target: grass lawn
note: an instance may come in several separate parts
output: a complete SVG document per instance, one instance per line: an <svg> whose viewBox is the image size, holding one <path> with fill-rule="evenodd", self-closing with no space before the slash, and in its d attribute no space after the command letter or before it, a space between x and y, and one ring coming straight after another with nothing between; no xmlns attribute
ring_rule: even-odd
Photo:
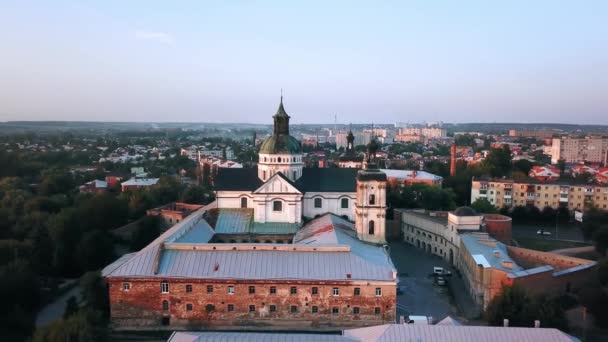
<svg viewBox="0 0 608 342"><path fill-rule="evenodd" d="M514 239L518 242L520 247L536 250L543 251L547 251L577 247L591 246L589 243L564 241L542 238L518 237Z"/></svg>

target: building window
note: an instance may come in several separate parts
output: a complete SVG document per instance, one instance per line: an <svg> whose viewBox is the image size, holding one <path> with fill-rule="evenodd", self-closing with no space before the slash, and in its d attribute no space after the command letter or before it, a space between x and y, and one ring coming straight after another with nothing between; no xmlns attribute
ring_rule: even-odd
<svg viewBox="0 0 608 342"><path fill-rule="evenodd" d="M382 296L382 289L380 288L376 288L375 291L375 295L378 296Z"/></svg>
<svg viewBox="0 0 608 342"><path fill-rule="evenodd" d="M249 294L255 294L255 286L249 286L248 290Z"/></svg>
<svg viewBox="0 0 608 342"><path fill-rule="evenodd" d="M348 198L342 198L341 201L341 208L345 209L349 207L349 203Z"/></svg>
<svg viewBox="0 0 608 342"><path fill-rule="evenodd" d="M318 312L318 306L312 306L311 311L313 314L319 313Z"/></svg>
<svg viewBox="0 0 608 342"><path fill-rule="evenodd" d="M359 315L360 311L360 308L358 307L353 307L353 314L355 315Z"/></svg>
<svg viewBox="0 0 608 342"><path fill-rule="evenodd" d="M334 315L338 315L339 313L339 308L337 307L332 307L332 314Z"/></svg>
<svg viewBox="0 0 608 342"><path fill-rule="evenodd" d="M297 287L291 287L290 290L290 294L293 295L297 294Z"/></svg>
<svg viewBox="0 0 608 342"><path fill-rule="evenodd" d="M297 313L297 306L293 305L291 306L290 307L290 313Z"/></svg>
<svg viewBox="0 0 608 342"><path fill-rule="evenodd" d="M335 287L334 289L333 287L333 296L339 296L339 288Z"/></svg>
<svg viewBox="0 0 608 342"><path fill-rule="evenodd" d="M255 305L249 305L249 310L250 314L251 312L255 312Z"/></svg>
<svg viewBox="0 0 608 342"><path fill-rule="evenodd" d="M276 294L276 287L270 287L269 293L272 294Z"/></svg>
<svg viewBox="0 0 608 342"><path fill-rule="evenodd" d="M295 171L293 171L293 180L295 181L297 177L297 172Z"/></svg>
<svg viewBox="0 0 608 342"><path fill-rule="evenodd" d="M282 202L280 201L273 201L273 211L277 212L281 212L282 210Z"/></svg>
<svg viewBox="0 0 608 342"><path fill-rule="evenodd" d="M359 296L360 294L360 288L354 288L354 296Z"/></svg>
<svg viewBox="0 0 608 342"><path fill-rule="evenodd" d="M232 304L228 304L227 307L227 311L230 312L234 311L234 305Z"/></svg>
<svg viewBox="0 0 608 342"><path fill-rule="evenodd" d="M193 288L192 289L192 285L186 285L186 292L188 293L192 292Z"/></svg>
<svg viewBox="0 0 608 342"><path fill-rule="evenodd" d="M381 313L381 308L379 307L375 307L374 310L374 314L376 315L380 315Z"/></svg>
<svg viewBox="0 0 608 342"><path fill-rule="evenodd" d="M322 199L320 198L315 198L314 201L314 207L317 208L322 208Z"/></svg>
<svg viewBox="0 0 608 342"><path fill-rule="evenodd" d="M164 311L168 311L169 309L169 302L167 300L163 300L162 303L162 310Z"/></svg>
<svg viewBox="0 0 608 342"><path fill-rule="evenodd" d="M313 294L311 295L318 295L318 288L316 287L312 287L311 293Z"/></svg>
<svg viewBox="0 0 608 342"><path fill-rule="evenodd" d="M241 197L241 208L247 208L247 198L243 197L242 199Z"/></svg>
<svg viewBox="0 0 608 342"><path fill-rule="evenodd" d="M371 195L369 195L369 204L371 205L375 205L375 195L373 194Z"/></svg>
<svg viewBox="0 0 608 342"><path fill-rule="evenodd" d="M272 312L276 312L277 308L276 305L270 305L269 307L269 311Z"/></svg>
<svg viewBox="0 0 608 342"><path fill-rule="evenodd" d="M193 305L189 303L187 304L186 305L186 311L192 311L193 309Z"/></svg>
<svg viewBox="0 0 608 342"><path fill-rule="evenodd" d="M130 289L130 283L123 283L122 286L123 291L129 291Z"/></svg>
<svg viewBox="0 0 608 342"><path fill-rule="evenodd" d="M262 177L265 181L266 179L266 172L265 169L262 173L263 176Z"/></svg>
<svg viewBox="0 0 608 342"><path fill-rule="evenodd" d="M213 293L213 286L211 285L207 285L207 293Z"/></svg>
<svg viewBox="0 0 608 342"><path fill-rule="evenodd" d="M234 294L234 286L228 286L227 289L227 293L231 295Z"/></svg>
<svg viewBox="0 0 608 342"><path fill-rule="evenodd" d="M167 281L163 281L162 283L161 281L161 293L169 293L169 285Z"/></svg>
<svg viewBox="0 0 608 342"><path fill-rule="evenodd" d="M369 220L369 225L368 234L370 235L374 235L375 233L375 223L372 219L370 222Z"/></svg>

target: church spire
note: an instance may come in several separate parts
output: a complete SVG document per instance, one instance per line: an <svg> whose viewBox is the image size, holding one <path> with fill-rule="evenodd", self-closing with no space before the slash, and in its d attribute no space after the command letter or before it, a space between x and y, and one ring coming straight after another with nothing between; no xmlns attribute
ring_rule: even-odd
<svg viewBox="0 0 608 342"><path fill-rule="evenodd" d="M279 107L276 113L273 117L274 121L274 135L289 135L289 122L290 116L286 112L284 108L282 91L281 89L281 94L280 103Z"/></svg>

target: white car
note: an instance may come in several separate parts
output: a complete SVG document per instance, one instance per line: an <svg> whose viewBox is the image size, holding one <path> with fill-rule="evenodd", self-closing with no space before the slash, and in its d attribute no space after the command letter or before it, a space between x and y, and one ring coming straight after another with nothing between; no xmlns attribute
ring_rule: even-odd
<svg viewBox="0 0 608 342"><path fill-rule="evenodd" d="M543 235L548 236L552 235L551 232L542 230L538 230L537 233L537 235Z"/></svg>

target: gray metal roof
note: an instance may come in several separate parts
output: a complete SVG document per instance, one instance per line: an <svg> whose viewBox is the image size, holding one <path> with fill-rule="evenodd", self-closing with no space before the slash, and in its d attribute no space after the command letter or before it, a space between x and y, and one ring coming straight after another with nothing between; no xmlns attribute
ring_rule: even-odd
<svg viewBox="0 0 608 342"><path fill-rule="evenodd" d="M468 252L473 256L477 263L483 265L485 269L490 267L510 273L514 273L524 271L524 268L518 265L509 255L506 246L502 243L490 237L486 234L461 234L460 238ZM510 267L506 267L503 263L509 263Z"/></svg>
<svg viewBox="0 0 608 342"><path fill-rule="evenodd" d="M350 341L371 342L447 342L510 342L514 341L523 342L537 342L541 341L562 342L575 342L580 340L556 329L548 328L491 327L485 326L428 325L410 325L388 324L363 328L343 330L343 335L274 333L268 332L263 333L241 332L174 332L167 342L200 342L204 341L227 342L255 341L288 342L313 341L326 342L341 341L346 342Z"/></svg>
<svg viewBox="0 0 608 342"><path fill-rule="evenodd" d="M304 228L299 240L292 245L302 248L288 248L283 244L218 244L214 245L207 243L210 236L208 225L202 217L203 208L170 229L145 248L125 259L120 259L106 267L102 272L103 276L132 278L143 277L170 278L226 279L247 279L321 280L350 281L357 280L394 282L396 271L384 248L364 243L357 239L352 228L352 223L329 214L313 220ZM305 245L315 244L318 248L310 248ZM322 234L314 234L320 230L325 230ZM202 241L195 240L202 237Z"/></svg>
<svg viewBox="0 0 608 342"><path fill-rule="evenodd" d="M294 234L300 226L300 224L294 223L273 222L261 223L253 221L253 209L243 208L223 208L218 210L219 214L215 226L215 232L219 234L247 234L251 233L256 234Z"/></svg>

